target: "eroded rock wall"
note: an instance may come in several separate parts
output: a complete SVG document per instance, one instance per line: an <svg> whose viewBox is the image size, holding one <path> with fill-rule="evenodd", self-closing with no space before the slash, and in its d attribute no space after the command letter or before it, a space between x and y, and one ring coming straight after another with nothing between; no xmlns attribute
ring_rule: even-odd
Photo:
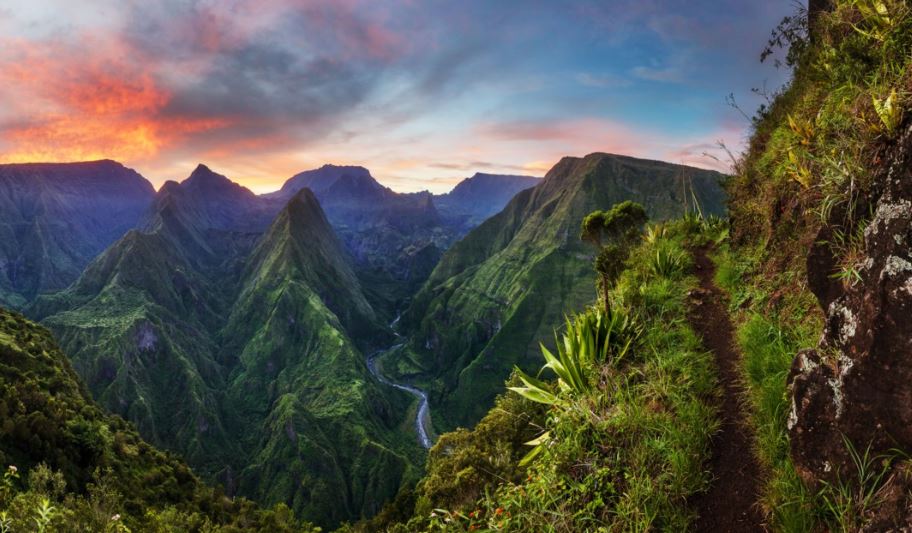
<svg viewBox="0 0 912 533"><path fill-rule="evenodd" d="M826 313L825 328L817 348L801 352L795 359L789 378L792 407L788 422L792 456L800 476L811 485L847 477L855 473L847 442L862 454L870 446L872 453L886 453L893 449L912 449L912 124L908 124L895 144L884 150L872 197L873 217L864 231L864 256L858 266L859 279L845 284L832 276L837 270L836 259L826 252L826 234L833 228L824 228L808 259L809 284Z"/></svg>

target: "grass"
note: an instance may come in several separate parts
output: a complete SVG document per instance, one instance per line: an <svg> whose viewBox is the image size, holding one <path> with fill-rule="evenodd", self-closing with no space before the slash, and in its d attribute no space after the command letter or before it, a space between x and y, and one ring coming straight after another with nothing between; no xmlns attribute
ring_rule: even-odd
<svg viewBox="0 0 912 533"><path fill-rule="evenodd" d="M512 453L519 458L536 445L536 453L515 471L507 470L486 485L476 500L419 497L418 514L408 524L408 531L615 531L686 530L694 517L687 499L708 487L709 475L703 468L710 449L710 440L718 425L713 400L718 391L714 362L686 321L686 293L698 285L696 279L685 272L690 263L686 247L703 238L692 231L700 225L672 223L653 233L635 248L612 294L612 313L622 313L642 327L634 327L636 342L622 335L606 343L617 326L609 327L603 311L589 310L573 318L557 343L560 347L547 366L561 378L556 383L539 381L547 376L514 381L515 398L547 404L545 416L530 427L532 431ZM453 482L451 476L438 476L435 472L457 471L471 481L477 460L462 451L490 438L491 424L502 411L495 410L481 422L480 429L444 437L431 454L427 478L418 490L427 495ZM682 258L675 268L656 269L652 266L658 252ZM464 469L452 463L454 457L465 457ZM496 457L493 450L474 452ZM516 434L512 425L503 434ZM439 455L450 442L446 455Z"/></svg>

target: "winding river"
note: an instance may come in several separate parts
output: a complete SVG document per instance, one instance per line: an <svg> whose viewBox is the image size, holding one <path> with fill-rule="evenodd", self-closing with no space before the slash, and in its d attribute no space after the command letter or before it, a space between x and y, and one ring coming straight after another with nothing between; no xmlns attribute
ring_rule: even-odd
<svg viewBox="0 0 912 533"><path fill-rule="evenodd" d="M415 426L416 431L419 441L424 448L429 449L433 444L427 429L431 421L428 398L425 392L411 385L394 382L383 375L377 367L377 359L387 353L403 346L405 342L401 342L386 349L373 352L367 358L367 366L372 375L381 383L409 393L419 399L419 407L416 415ZM395 327L399 320L399 316L390 324L391 329ZM397 338L401 336L394 332Z"/></svg>

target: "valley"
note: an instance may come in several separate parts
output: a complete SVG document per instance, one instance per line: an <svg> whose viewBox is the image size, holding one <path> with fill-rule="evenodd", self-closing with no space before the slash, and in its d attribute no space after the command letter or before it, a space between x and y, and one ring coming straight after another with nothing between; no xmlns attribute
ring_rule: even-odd
<svg viewBox="0 0 912 533"><path fill-rule="evenodd" d="M418 388L405 384L392 382L382 374L378 367L378 360L391 351L401 348L404 344L397 344L386 350L381 350L373 353L368 356L367 363L369 369L374 377L382 383L391 387L408 392L417 398L420 403L416 412L414 425L418 440L425 449L430 449L433 443L429 435L430 417L429 401L426 393Z"/></svg>
<svg viewBox="0 0 912 533"><path fill-rule="evenodd" d="M908 0L822 0L716 4L579 2L514 6L501 3L215 2L69 4L50 0L45 5L0 7L0 99L16 105L0 106L0 533L377 533L745 531L874 533L912 530L912 44L912 3Z"/></svg>
<svg viewBox="0 0 912 533"><path fill-rule="evenodd" d="M573 256L572 277L565 282L579 295L550 311L556 315L592 298L593 285L585 271L591 256L570 237L578 213L598 203L602 189L610 202L618 186L645 192L662 179L687 185L697 171L694 194L713 209L721 195L716 174L595 153L581 161L581 171L565 161L544 180L504 176L502 193L497 193L498 176L479 174L439 199L428 194L401 195L379 185L365 168L328 166L293 176L279 192L259 196L201 164L184 182L168 182L158 191L140 220L94 259L67 289L38 295L23 308L53 331L94 397L106 408L136 425L140 434L154 444L179 453L203 476L226 490L270 505L283 503L321 527L375 514L403 488L415 483L422 473L423 453L454 420L469 420L490 406L507 374L485 371L491 389L475 397L473 410L452 402L448 382L429 373L411 376L398 372L404 357L411 357L418 345L413 319L443 275L459 279L448 253L488 238L490 223L502 227L497 217L516 217L510 232L523 236L527 218L536 220L538 206L553 202L547 195L566 196L570 206L587 189L588 202L552 216L547 234L561 235L555 250L559 269ZM675 188L647 202L658 216L674 216L688 201ZM517 331L531 343L547 339L548 320L533 328L523 324ZM505 212L473 229L489 213L500 203L507 203ZM523 188L545 189L527 201ZM448 360L450 347L440 346L440 360ZM552 245L533 244L544 252ZM345 494L341 504L332 494Z"/></svg>

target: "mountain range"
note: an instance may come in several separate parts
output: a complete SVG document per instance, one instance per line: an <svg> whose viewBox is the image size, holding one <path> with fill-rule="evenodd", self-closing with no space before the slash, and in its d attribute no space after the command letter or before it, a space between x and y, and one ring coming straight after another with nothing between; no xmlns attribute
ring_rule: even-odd
<svg viewBox="0 0 912 533"><path fill-rule="evenodd" d="M430 194L401 195L381 186L364 169L352 176L336 172L336 178L306 182L322 193L334 219L326 215L315 192L292 179L279 194L259 196L201 164L184 182L165 182L130 230L93 260L70 288L36 297L26 312L53 330L95 398L111 411L133 422L147 440L183 455L203 476L221 481L231 493L243 494L269 504L283 502L319 524L328 525L374 513L420 473L420 447L407 420L412 397L371 377L364 355L393 339L355 271L370 272L354 254L356 243L393 255L397 247L411 248L433 233L444 234L448 229L424 224L440 222ZM349 222L375 240L344 242L339 236L358 236ZM416 254L425 262L425 278L441 254ZM395 279L395 272L380 271L388 279Z"/></svg>
<svg viewBox="0 0 912 533"><path fill-rule="evenodd" d="M538 184L542 179L528 176L514 175L497 175L481 173L476 173L471 177L463 180L455 186L453 190L445 194L435 196L435 203L443 216L455 221L468 230L478 225L485 220L496 214L517 194Z"/></svg>
<svg viewBox="0 0 912 533"><path fill-rule="evenodd" d="M424 454L413 430L417 407L412 395L371 375L367 356L398 342L388 323L404 308L400 330L409 340L384 359L383 371L401 382L415 382L428 390L438 430L474 421L486 410L513 364L536 365L533 344L551 333L564 313L593 299L592 251L577 239L579 220L591 210L626 199L641 200L655 218L673 217L685 210L688 185L707 212L719 212L724 198L717 173L603 154L563 159L544 179L476 174L446 195L400 194L380 185L365 168L328 166L293 176L278 192L259 196L201 164L184 182L167 182L148 200L141 215L124 223L125 233L94 258L68 288L23 299L25 312L52 330L93 397L110 411L132 422L147 441L179 453L204 478L221 483L228 491L266 504L287 503L301 516L324 527L371 515L421 475ZM487 213L500 212L471 230Z"/></svg>
<svg viewBox="0 0 912 533"><path fill-rule="evenodd" d="M461 181L450 193L435 196L428 192L397 193L377 182L366 168L355 166L325 165L321 168L300 173L288 179L279 191L265 195L269 199L286 200L305 187L312 190L325 210L328 218L353 258L356 271L363 281L370 301L387 320L391 320L431 272L444 250L487 217L501 210L517 192L535 185L540 179L526 176L479 174Z"/></svg>

